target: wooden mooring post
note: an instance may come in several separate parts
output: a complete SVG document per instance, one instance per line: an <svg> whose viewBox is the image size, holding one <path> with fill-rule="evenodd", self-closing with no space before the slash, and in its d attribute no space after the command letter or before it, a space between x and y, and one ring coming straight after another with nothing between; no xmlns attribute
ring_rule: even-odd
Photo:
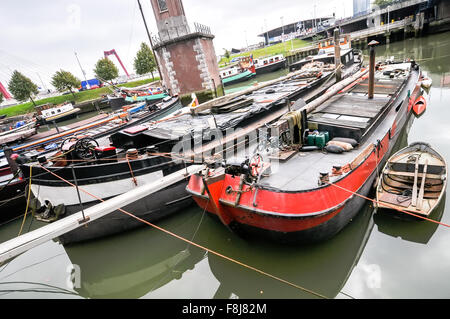
<svg viewBox="0 0 450 319"><path fill-rule="evenodd" d="M341 57L340 38L340 32L338 28L334 29L334 48L335 54L334 58L335 64L335 70L336 82L342 81L341 80L342 76L341 75Z"/></svg>

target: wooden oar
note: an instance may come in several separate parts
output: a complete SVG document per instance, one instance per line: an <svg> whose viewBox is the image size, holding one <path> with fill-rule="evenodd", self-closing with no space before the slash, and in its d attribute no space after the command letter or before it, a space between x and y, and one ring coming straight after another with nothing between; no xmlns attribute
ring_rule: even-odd
<svg viewBox="0 0 450 319"><path fill-rule="evenodd" d="M428 159L426 159L423 171L423 175L420 188L418 200L416 208L420 210L422 209L423 200L424 194L425 183L426 175L427 171Z"/></svg>
<svg viewBox="0 0 450 319"><path fill-rule="evenodd" d="M416 157L415 168L414 177L414 181L412 195L412 200L411 205L415 207L417 203L417 181L418 177L419 161L419 157Z"/></svg>

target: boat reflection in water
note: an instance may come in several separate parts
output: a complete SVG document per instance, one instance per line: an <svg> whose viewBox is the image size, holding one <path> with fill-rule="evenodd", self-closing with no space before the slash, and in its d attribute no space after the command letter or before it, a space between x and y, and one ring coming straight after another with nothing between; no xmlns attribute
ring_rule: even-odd
<svg viewBox="0 0 450 319"><path fill-rule="evenodd" d="M194 271L190 274L203 281L206 274L194 268L207 256L209 266L213 276L220 282L212 288L211 298L231 298L234 294L240 298L314 298L315 296L307 293L217 256L157 230L150 227L83 244L64 247L71 263L80 269L79 286L74 288L79 295L86 298L132 298L151 297L151 293L182 278L188 269ZM296 284L332 298L338 295L358 261L373 228L372 207L367 204L363 210L344 231L331 240L320 244L307 246L287 246L247 241L230 232L218 222L199 213L197 209L187 211L157 225L219 253ZM189 298L193 296L180 296L176 289L181 283L168 288L173 298Z"/></svg>
<svg viewBox="0 0 450 319"><path fill-rule="evenodd" d="M231 233L224 228L222 236L209 236L209 244L210 248L223 247L221 253L265 272L329 298L341 297L348 298L340 292L356 265L364 249L374 225L372 217L373 209L371 205L366 204L358 216L341 232L329 241L308 245L281 245L268 242L263 243L245 240ZM211 270L220 283L214 297L222 299L236 296L241 298L286 299L309 298L318 298L316 296L236 264L230 262L212 254L208 254L208 259ZM217 227L209 226L216 234L220 234L220 223L216 221ZM231 243L227 243L227 237L231 237Z"/></svg>
<svg viewBox="0 0 450 319"><path fill-rule="evenodd" d="M80 271L80 281L79 286L74 288L79 295L86 298L110 298L133 299L138 298L167 284L174 280L180 279L185 271L194 268L195 264L202 260L205 255L205 251L195 247L151 227L147 227L128 233L78 245L64 247L69 258L73 264L78 266ZM172 232L183 237L191 239L201 220L200 214L192 214L188 213L173 217L169 223L163 222L159 226L169 228Z"/></svg>
<svg viewBox="0 0 450 319"><path fill-rule="evenodd" d="M411 219L406 220L402 218L395 217L391 211L381 210L374 213L374 222L376 223L377 227L380 232L393 237L399 237L404 240L417 243L426 244L428 243L438 228L439 224L425 220ZM438 222L441 221L445 209L446 193L439 204L428 218Z"/></svg>

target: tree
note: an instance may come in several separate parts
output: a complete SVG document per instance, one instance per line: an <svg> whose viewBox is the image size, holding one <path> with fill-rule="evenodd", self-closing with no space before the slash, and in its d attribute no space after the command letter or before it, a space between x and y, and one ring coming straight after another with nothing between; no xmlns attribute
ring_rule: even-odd
<svg viewBox="0 0 450 319"><path fill-rule="evenodd" d="M71 91L75 88L77 88L81 85L81 81L68 71L60 70L55 73L52 78L51 84L60 92L65 92L63 91L69 90L72 94L74 98L75 96L73 91Z"/></svg>
<svg viewBox="0 0 450 319"><path fill-rule="evenodd" d="M8 84L9 91L11 92L15 99L21 102L25 102L29 99L31 100L34 106L36 106L32 96L38 94L38 88L36 84L35 84L28 78L16 70L15 70Z"/></svg>
<svg viewBox="0 0 450 319"><path fill-rule="evenodd" d="M149 46L145 43L142 43L139 51L138 51L136 56L134 60L134 68L137 74L141 75L146 74L151 72L154 80L153 72L156 68L156 63L155 58L152 51Z"/></svg>
<svg viewBox="0 0 450 319"><path fill-rule="evenodd" d="M0 92L0 104L3 102L4 98L3 94Z"/></svg>
<svg viewBox="0 0 450 319"><path fill-rule="evenodd" d="M231 54L230 53L227 49L223 49L225 50L224 57L226 58L226 62L228 65L230 58Z"/></svg>
<svg viewBox="0 0 450 319"><path fill-rule="evenodd" d="M224 53L225 58L230 59L230 52L229 51L225 49L225 55Z"/></svg>
<svg viewBox="0 0 450 319"><path fill-rule="evenodd" d="M114 79L118 77L119 71L112 61L105 57L106 58L99 59L96 64L95 67L94 72L97 78L102 81L109 81Z"/></svg>

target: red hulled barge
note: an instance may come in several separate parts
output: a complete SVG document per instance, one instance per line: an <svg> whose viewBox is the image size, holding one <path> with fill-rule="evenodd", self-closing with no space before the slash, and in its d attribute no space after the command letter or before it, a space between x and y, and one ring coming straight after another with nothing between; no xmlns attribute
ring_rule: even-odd
<svg viewBox="0 0 450 319"><path fill-rule="evenodd" d="M275 123L267 124L271 129L266 141L261 140L253 153L239 161L239 154L220 163L213 163L204 173L191 176L187 189L199 206L219 218L224 225L242 235L261 236L283 242L314 242L327 239L338 234L358 213L366 200L355 193L367 196L373 187L379 173L390 154L402 129L411 115L414 101L422 95L421 82L423 78L418 64L413 61L375 63L373 59L371 72L362 73L346 82L337 84L319 99L310 103L298 111L288 113Z"/></svg>

